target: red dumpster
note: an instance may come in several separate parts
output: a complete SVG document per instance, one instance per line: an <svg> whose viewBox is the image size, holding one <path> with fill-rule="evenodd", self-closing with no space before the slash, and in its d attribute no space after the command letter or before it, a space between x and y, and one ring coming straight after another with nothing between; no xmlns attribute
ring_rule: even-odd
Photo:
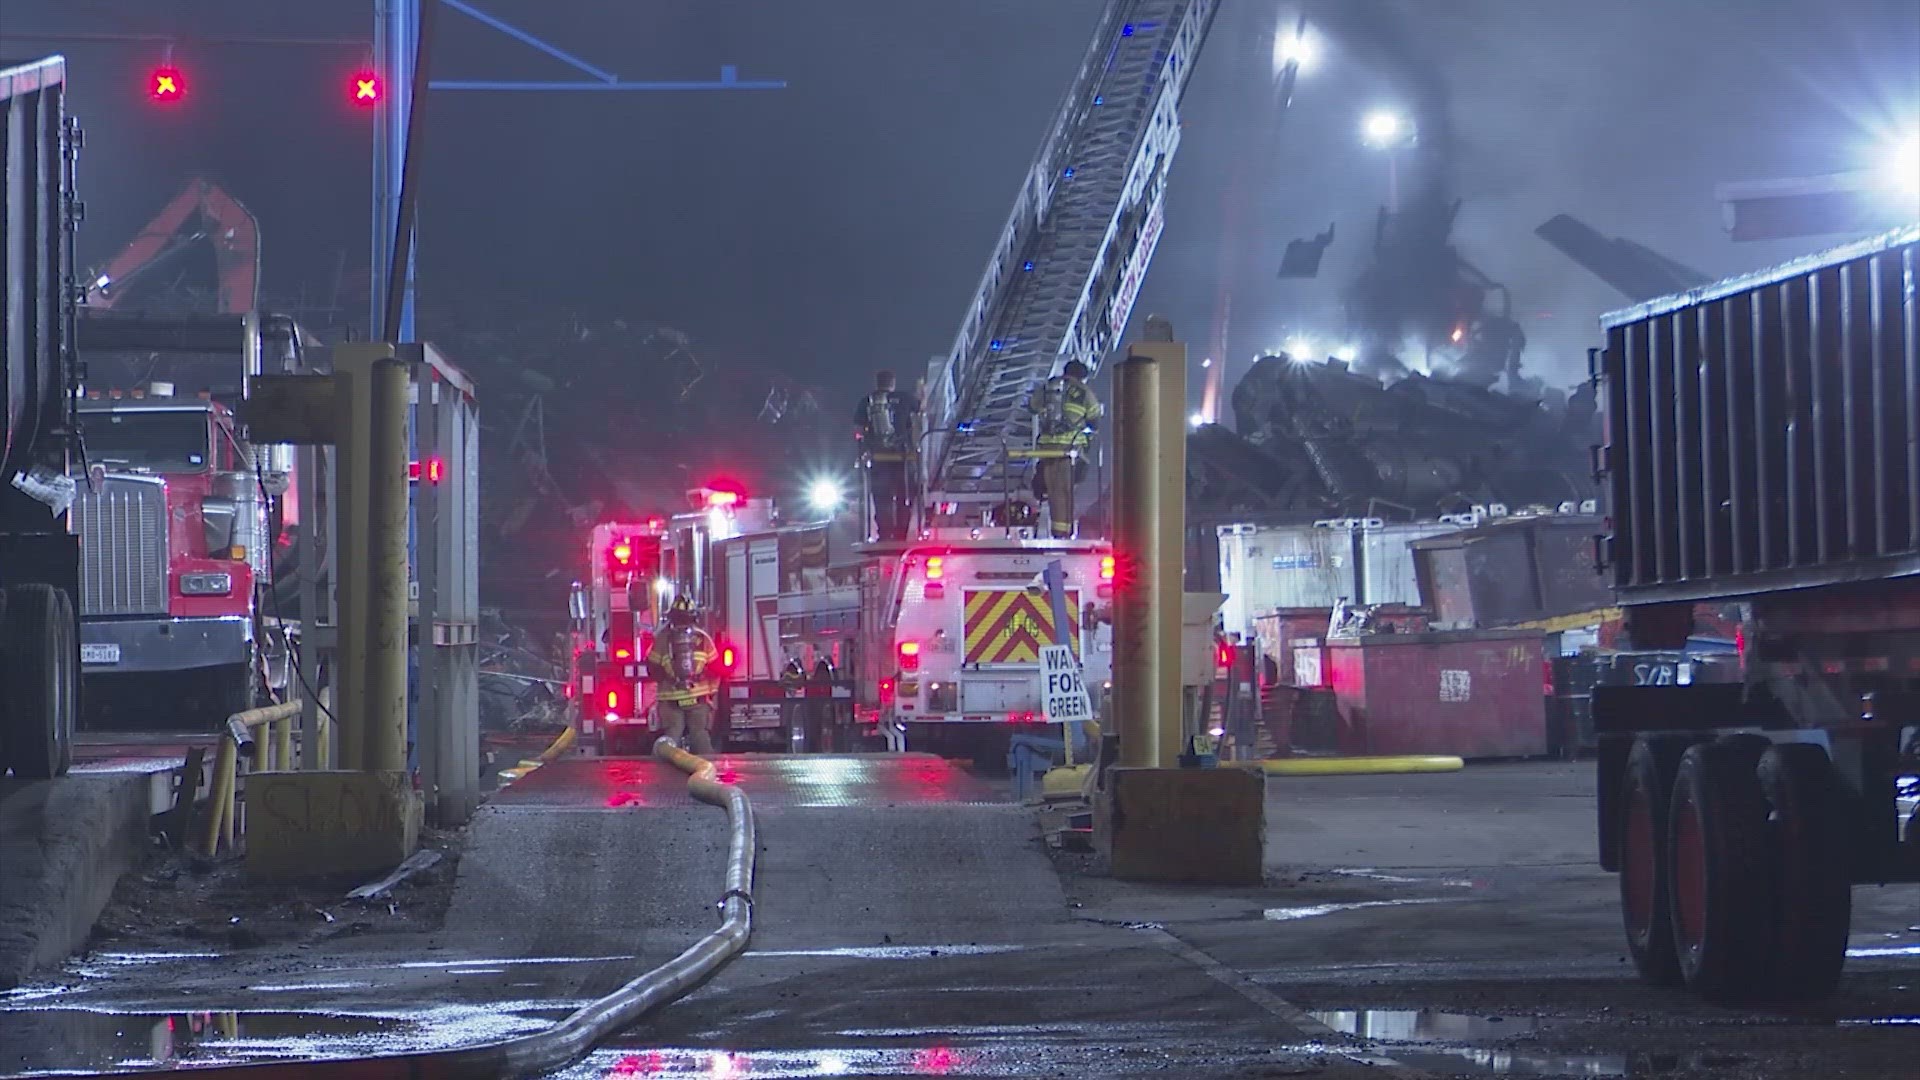
<svg viewBox="0 0 1920 1080"><path fill-rule="evenodd" d="M1340 713L1340 748L1343 753L1372 755L1441 754L1470 758L1543 756L1548 750L1545 699L1542 690L1542 636L1536 631L1490 630L1375 635L1354 639L1337 639L1327 642L1328 672Z"/></svg>

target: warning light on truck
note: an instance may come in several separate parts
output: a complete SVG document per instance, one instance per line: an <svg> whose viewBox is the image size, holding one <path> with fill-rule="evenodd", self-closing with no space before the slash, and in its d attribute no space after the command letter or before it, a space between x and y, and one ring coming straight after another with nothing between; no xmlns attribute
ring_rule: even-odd
<svg viewBox="0 0 1920 1080"><path fill-rule="evenodd" d="M148 81L148 97L155 102L162 104L175 104L184 98L186 82L180 69L170 64L155 67L151 72Z"/></svg>
<svg viewBox="0 0 1920 1080"><path fill-rule="evenodd" d="M899 643L898 650L902 671L915 671L919 670L921 646L918 641L904 641Z"/></svg>

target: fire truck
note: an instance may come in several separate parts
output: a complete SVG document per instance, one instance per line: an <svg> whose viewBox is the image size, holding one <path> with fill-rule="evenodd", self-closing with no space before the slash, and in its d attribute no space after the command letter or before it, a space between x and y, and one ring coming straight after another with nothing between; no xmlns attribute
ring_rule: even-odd
<svg viewBox="0 0 1920 1080"><path fill-rule="evenodd" d="M857 681L857 708L893 746L921 748L987 762L1003 755L1010 733L1020 725L1042 722L1038 672L1042 647L1062 641L1072 647L1099 708L1111 686L1113 557L1111 547L1098 541L1039 539L1027 528L1000 529L932 529L912 543L865 546L860 575L860 656L868 658L864 676ZM1071 624L1057 637L1052 599L1043 574L1054 560L1061 564L1064 607Z"/></svg>
<svg viewBox="0 0 1920 1080"><path fill-rule="evenodd" d="M576 700L580 736L605 754L648 752L653 734L649 719L656 692L643 661L664 608L658 586L666 521L657 517L644 520L609 522L595 526L589 536L586 553L588 569L586 580L573 582L571 595L572 665L568 694Z"/></svg>
<svg viewBox="0 0 1920 1080"><path fill-rule="evenodd" d="M83 676L104 702L120 696L173 707L112 710L118 726L214 725L285 685L290 629L273 594L275 561L289 564L298 503L291 495L291 449L248 444L231 411L255 374L301 370L309 341L289 318L257 315L128 316L90 312L79 324L80 355L89 365L89 388L79 410L88 464L71 512L81 546L81 659Z"/></svg>

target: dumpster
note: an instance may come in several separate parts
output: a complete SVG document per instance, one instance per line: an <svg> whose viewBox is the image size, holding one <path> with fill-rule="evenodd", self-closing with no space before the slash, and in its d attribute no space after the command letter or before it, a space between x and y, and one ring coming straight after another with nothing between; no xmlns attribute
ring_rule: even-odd
<svg viewBox="0 0 1920 1080"><path fill-rule="evenodd" d="M1549 752L1542 635L1536 631L1497 630L1381 634L1326 642L1327 672L1340 713L1340 752L1359 755L1452 755L1464 758L1514 758L1540 756Z"/></svg>

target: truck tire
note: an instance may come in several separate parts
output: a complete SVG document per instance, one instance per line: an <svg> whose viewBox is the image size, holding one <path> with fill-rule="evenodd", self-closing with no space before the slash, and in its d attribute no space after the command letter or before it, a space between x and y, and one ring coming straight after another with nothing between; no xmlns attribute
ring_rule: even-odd
<svg viewBox="0 0 1920 1080"><path fill-rule="evenodd" d="M1756 772L1764 742L1725 739L1693 746L1682 755L1676 772L1669 817L1669 881L1675 946L1681 974L1688 989L1715 1004L1738 1005L1764 999L1768 992L1774 940L1772 840L1768 822L1769 809Z"/></svg>
<svg viewBox="0 0 1920 1080"><path fill-rule="evenodd" d="M1677 752L1665 752L1644 737L1635 741L1623 774L1620 871L1619 880L1622 915L1630 955L1641 979L1650 985L1668 987L1681 985L1681 977L1672 924L1666 839Z"/></svg>
<svg viewBox="0 0 1920 1080"><path fill-rule="evenodd" d="M41 781L64 775L70 767L79 688L78 633L71 599L67 593L49 585L34 584L7 589L4 615L0 617L0 703L0 712L10 719L7 758L17 777Z"/></svg>
<svg viewBox="0 0 1920 1080"><path fill-rule="evenodd" d="M1776 910L1773 997L1780 1004L1802 1004L1825 999L1837 988L1844 963L1850 926L1852 869L1849 863L1846 797L1839 778L1822 747L1808 744L1781 744L1768 749L1759 761L1759 783L1773 811L1770 822L1774 849Z"/></svg>

